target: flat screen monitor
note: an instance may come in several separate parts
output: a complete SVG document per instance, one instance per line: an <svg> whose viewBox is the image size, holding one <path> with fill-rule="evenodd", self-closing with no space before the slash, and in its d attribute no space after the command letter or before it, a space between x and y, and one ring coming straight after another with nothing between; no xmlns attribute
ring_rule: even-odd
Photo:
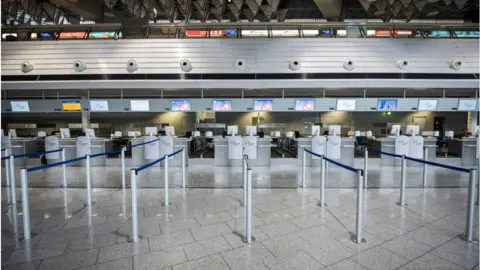
<svg viewBox="0 0 480 270"><path fill-rule="evenodd" d="M477 100L473 99L460 99L459 102L457 110L460 111L475 111L475 110L477 107Z"/></svg>
<svg viewBox="0 0 480 270"><path fill-rule="evenodd" d="M407 125L406 130L406 134L411 135L413 136L421 134L420 133L420 126L416 125Z"/></svg>
<svg viewBox="0 0 480 270"><path fill-rule="evenodd" d="M418 107L418 111L435 111L437 107L437 100L431 99L420 99L419 102Z"/></svg>
<svg viewBox="0 0 480 270"><path fill-rule="evenodd" d="M29 112L29 105L28 101L11 101L10 104L11 104L11 108L12 112Z"/></svg>
<svg viewBox="0 0 480 270"><path fill-rule="evenodd" d="M401 126L402 125L392 125L391 128L390 133L391 135L395 135L395 136L400 134Z"/></svg>
<svg viewBox="0 0 480 270"><path fill-rule="evenodd" d="M379 99L377 110L380 111L396 111L397 107L397 100L395 99Z"/></svg>
<svg viewBox="0 0 480 270"><path fill-rule="evenodd" d="M234 125L236 126L227 126L227 134L230 135L234 136L238 134L238 126Z"/></svg>
<svg viewBox="0 0 480 270"><path fill-rule="evenodd" d="M214 111L231 111L232 109L232 101L230 100L213 100L213 106L212 106Z"/></svg>
<svg viewBox="0 0 480 270"><path fill-rule="evenodd" d="M318 125L312 125L311 128L311 134L312 136L316 136L320 135L320 126Z"/></svg>
<svg viewBox="0 0 480 270"><path fill-rule="evenodd" d="M90 111L95 112L108 112L109 110L109 106L108 101L104 100L91 100L90 103Z"/></svg>
<svg viewBox="0 0 480 270"><path fill-rule="evenodd" d="M313 99L297 99L299 100L295 100L295 110L298 111L313 111L315 107L315 103Z"/></svg>
<svg viewBox="0 0 480 270"><path fill-rule="evenodd" d="M336 134L334 135L340 136L341 134L341 126L339 125L329 125L328 127L329 133L328 131L329 135L333 135Z"/></svg>
<svg viewBox="0 0 480 270"><path fill-rule="evenodd" d="M339 111L354 111L356 108L356 100L344 99L337 99L337 103L336 110Z"/></svg>
<svg viewBox="0 0 480 270"><path fill-rule="evenodd" d="M149 106L149 100L131 100L130 103L131 111L150 111Z"/></svg>
<svg viewBox="0 0 480 270"><path fill-rule="evenodd" d="M165 135L170 136L175 136L175 130L174 126L166 126L164 127Z"/></svg>
<svg viewBox="0 0 480 270"><path fill-rule="evenodd" d="M171 101L172 105L172 111L190 111L190 101L188 100L173 100Z"/></svg>
<svg viewBox="0 0 480 270"><path fill-rule="evenodd" d="M79 100L65 100L63 101L62 102L62 107L63 111L81 111L81 105Z"/></svg>
<svg viewBox="0 0 480 270"><path fill-rule="evenodd" d="M254 111L272 111L273 109L273 100L254 100Z"/></svg>

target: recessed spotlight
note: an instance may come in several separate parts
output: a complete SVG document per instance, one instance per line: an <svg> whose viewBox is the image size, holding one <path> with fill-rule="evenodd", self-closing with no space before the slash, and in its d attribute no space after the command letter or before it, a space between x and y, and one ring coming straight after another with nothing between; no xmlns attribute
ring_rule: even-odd
<svg viewBox="0 0 480 270"><path fill-rule="evenodd" d="M434 16L439 14L439 11L431 11L426 14L428 16Z"/></svg>

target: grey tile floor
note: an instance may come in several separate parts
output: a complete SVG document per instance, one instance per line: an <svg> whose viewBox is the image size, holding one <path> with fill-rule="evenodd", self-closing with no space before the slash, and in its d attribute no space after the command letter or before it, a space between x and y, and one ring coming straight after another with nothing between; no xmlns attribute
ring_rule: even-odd
<svg viewBox="0 0 480 270"><path fill-rule="evenodd" d="M239 205L244 195L242 189L234 187L241 184L241 173L239 169L193 167L188 169L188 188L170 188L171 207L162 208L164 190L160 188L163 174L158 172L158 168L149 170L139 180L138 203L140 243L126 242L131 233L131 190L104 186L119 186L120 174L118 168L99 168L94 169L93 207L86 207L86 190L82 186L81 168L69 168L69 188L41 188L60 185L59 171L52 170L48 172L28 175L33 187L29 189L31 227L36 236L29 242L16 240L23 234L21 204L13 207L6 205L6 188L2 188L2 268L8 269L254 269L478 269L479 253L479 242L468 243L459 238L465 227L467 188L408 188L406 195L407 207L400 207L395 204L399 196L399 188L394 188L397 171L384 169L372 170L371 181L386 187L366 189L364 203L364 237L368 242L359 246L349 239L355 230L356 189L348 188L356 179L344 177L343 173L331 169L326 196L327 207L317 207L319 189L314 187L315 174L308 178L310 188L256 188L252 190L253 212L253 234L257 240L253 245L245 245L240 238L244 231L244 208ZM253 168L256 187L296 187L300 179L299 170L286 168ZM441 186L466 186L466 177L442 171L432 171L430 181ZM180 170L171 171L172 184L180 184ZM422 179L409 178L409 185L417 186ZM478 239L478 216L476 216L475 239ZM191 188L211 186L231 188ZM17 188L17 199L21 191Z"/></svg>

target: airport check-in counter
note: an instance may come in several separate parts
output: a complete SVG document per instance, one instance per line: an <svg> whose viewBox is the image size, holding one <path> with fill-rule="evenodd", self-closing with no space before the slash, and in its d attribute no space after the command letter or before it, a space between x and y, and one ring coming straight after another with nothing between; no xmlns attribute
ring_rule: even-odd
<svg viewBox="0 0 480 270"><path fill-rule="evenodd" d="M229 159L228 146L228 137L214 136L215 152L215 166L242 167L242 159ZM250 167L261 166L270 166L271 162L271 137L267 136L263 138L257 137L257 159L249 159L248 163Z"/></svg>
<svg viewBox="0 0 480 270"><path fill-rule="evenodd" d="M14 155L20 155L28 153L33 153L38 152L38 140L31 138L14 138L12 139L11 140L11 152L8 154L13 154L11 153L12 151ZM28 156L23 158L16 158L15 161L15 165L18 166L26 166L27 164L27 160Z"/></svg>
<svg viewBox="0 0 480 270"><path fill-rule="evenodd" d="M149 163L155 160L145 159L145 147L149 147L149 144L143 145L137 146L131 149L132 153L132 166L138 167ZM172 153L181 149L184 148L186 152L185 153L186 157L185 166L188 166L189 140L188 138L173 138L173 151ZM168 163L169 167L182 167L182 154L180 153L171 158L170 158ZM152 140L152 138L144 137L137 138L131 138L131 145L134 145L142 143ZM160 143L159 147L158 151L160 152Z"/></svg>
<svg viewBox="0 0 480 270"><path fill-rule="evenodd" d="M112 151L113 149L113 145L112 140L108 139L96 138L91 138L91 154L97 154ZM74 138L66 138L64 139L59 139L59 148L65 148L65 156L66 160L77 158L77 140ZM106 162L107 156L98 156L100 157L91 158L90 161L91 166L105 166ZM85 166L85 160L68 164L67 166ZM60 159L47 159L47 164L49 164L61 161L61 151L59 154Z"/></svg>
<svg viewBox="0 0 480 270"><path fill-rule="evenodd" d="M341 150L339 162L349 166L353 166L354 162L355 138L351 137L341 137ZM303 152L304 148L308 150L312 151L312 138L297 138L297 162L298 166L302 166ZM306 166L320 167L321 163L320 159L313 159L311 154L307 153L306 158Z"/></svg>
<svg viewBox="0 0 480 270"><path fill-rule="evenodd" d="M382 138L376 139L371 141L372 147L373 150L385 152L395 154L395 138L385 137L387 138ZM427 160L435 162L436 158L437 144L436 146L437 139L433 137L424 137L424 148L427 148ZM401 166L401 159L386 155L380 155L380 166ZM417 162L407 160L407 166L423 166L423 163Z"/></svg>
<svg viewBox="0 0 480 270"><path fill-rule="evenodd" d="M461 166L476 166L477 162L476 156L477 138L454 138L448 140L448 150L449 154L452 154L460 158L460 162Z"/></svg>

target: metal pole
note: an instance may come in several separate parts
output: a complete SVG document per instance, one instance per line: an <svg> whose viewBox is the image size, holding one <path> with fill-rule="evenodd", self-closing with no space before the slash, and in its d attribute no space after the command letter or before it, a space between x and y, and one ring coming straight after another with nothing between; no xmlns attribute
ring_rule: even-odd
<svg viewBox="0 0 480 270"><path fill-rule="evenodd" d="M121 161L122 177L122 188L125 188L126 186L125 163L125 155L126 147L122 147L121 154Z"/></svg>
<svg viewBox="0 0 480 270"><path fill-rule="evenodd" d="M11 184L10 173L9 162L9 158L6 158L5 161L4 166L6 177L7 194L8 204L9 206L12 202L11 197ZM5 151L5 156L9 157L8 156L8 147Z"/></svg>
<svg viewBox="0 0 480 270"><path fill-rule="evenodd" d="M12 205L16 205L16 188L15 165L13 151L10 157L9 166L10 164L10 177L11 189L11 193Z"/></svg>
<svg viewBox="0 0 480 270"><path fill-rule="evenodd" d="M169 203L169 199L168 190L169 186L168 175L168 155L165 155L164 164L164 185L164 201L163 206L168 207Z"/></svg>
<svg viewBox="0 0 480 270"><path fill-rule="evenodd" d="M29 208L28 195L27 171L26 169L25 169L21 169L21 174L22 204L23 219L24 235L24 240L27 241L31 239L30 226Z"/></svg>
<svg viewBox="0 0 480 270"><path fill-rule="evenodd" d="M358 169L357 172L358 181L357 186L357 198L356 219L356 234L354 238L352 239L354 242L358 244L362 243L366 243L366 240L362 238L362 229L363 201L363 185L364 187L363 178L363 171L360 169Z"/></svg>
<svg viewBox="0 0 480 270"><path fill-rule="evenodd" d="M87 205L90 206L92 205L92 198L91 181L90 162L90 157L88 154L86 157L86 173L87 191Z"/></svg>
<svg viewBox="0 0 480 270"><path fill-rule="evenodd" d="M405 155L402 155L401 168L401 181L400 196L400 200L397 204L397 205L402 206L406 205L405 200L405 190L406 172L406 159Z"/></svg>
<svg viewBox="0 0 480 270"><path fill-rule="evenodd" d="M423 185L421 186L426 187L427 187L427 176L428 174L427 169L427 165L425 162L423 165ZM428 148L425 147L424 150L424 160L427 161L428 152Z"/></svg>
<svg viewBox="0 0 480 270"><path fill-rule="evenodd" d="M477 175L477 198L476 205L480 205L480 173L479 175L478 171L480 171L480 157L478 160Z"/></svg>
<svg viewBox="0 0 480 270"><path fill-rule="evenodd" d="M136 178L136 174L135 169L131 169L131 177L132 207L132 236L130 240L132 242L137 242L139 241L138 230L137 207L137 199Z"/></svg>
<svg viewBox="0 0 480 270"><path fill-rule="evenodd" d="M470 169L469 178L468 200L467 213L466 231L465 234L461 235L461 238L466 241L471 242L473 239L473 231L475 214L474 212L475 190L475 184L477 176L477 170L475 169Z"/></svg>
<svg viewBox="0 0 480 270"><path fill-rule="evenodd" d="M306 168L306 153L305 149L303 149L302 162L302 187L305 188L306 186L305 180Z"/></svg>
<svg viewBox="0 0 480 270"><path fill-rule="evenodd" d="M364 188L368 188L368 159L369 155L368 150L366 147L364 150L364 172L363 170L364 176Z"/></svg>
<svg viewBox="0 0 480 270"><path fill-rule="evenodd" d="M326 173L326 163L324 157L325 156L321 156L321 173L320 192L320 199L317 205L320 206L326 206L325 201L325 194L324 190Z"/></svg>
<svg viewBox="0 0 480 270"><path fill-rule="evenodd" d="M185 188L186 186L186 159L185 148L183 148L182 151L182 187Z"/></svg>
<svg viewBox="0 0 480 270"><path fill-rule="evenodd" d="M64 164L62 165L63 175L63 187L67 188L67 183L66 168L66 164ZM67 161L66 160L65 148L63 148L61 152L62 163L63 162Z"/></svg>
<svg viewBox="0 0 480 270"><path fill-rule="evenodd" d="M242 160L243 180L243 206L246 206L247 198L247 163L245 155ZM246 208L245 210L245 216L246 214Z"/></svg>
<svg viewBox="0 0 480 270"><path fill-rule="evenodd" d="M243 238L243 242L249 244L254 243L255 239L252 235L252 228L251 224L252 220L252 204L251 191L252 185L251 187L252 172L250 168L248 168L247 171L247 199L246 204L245 231L245 237Z"/></svg>

